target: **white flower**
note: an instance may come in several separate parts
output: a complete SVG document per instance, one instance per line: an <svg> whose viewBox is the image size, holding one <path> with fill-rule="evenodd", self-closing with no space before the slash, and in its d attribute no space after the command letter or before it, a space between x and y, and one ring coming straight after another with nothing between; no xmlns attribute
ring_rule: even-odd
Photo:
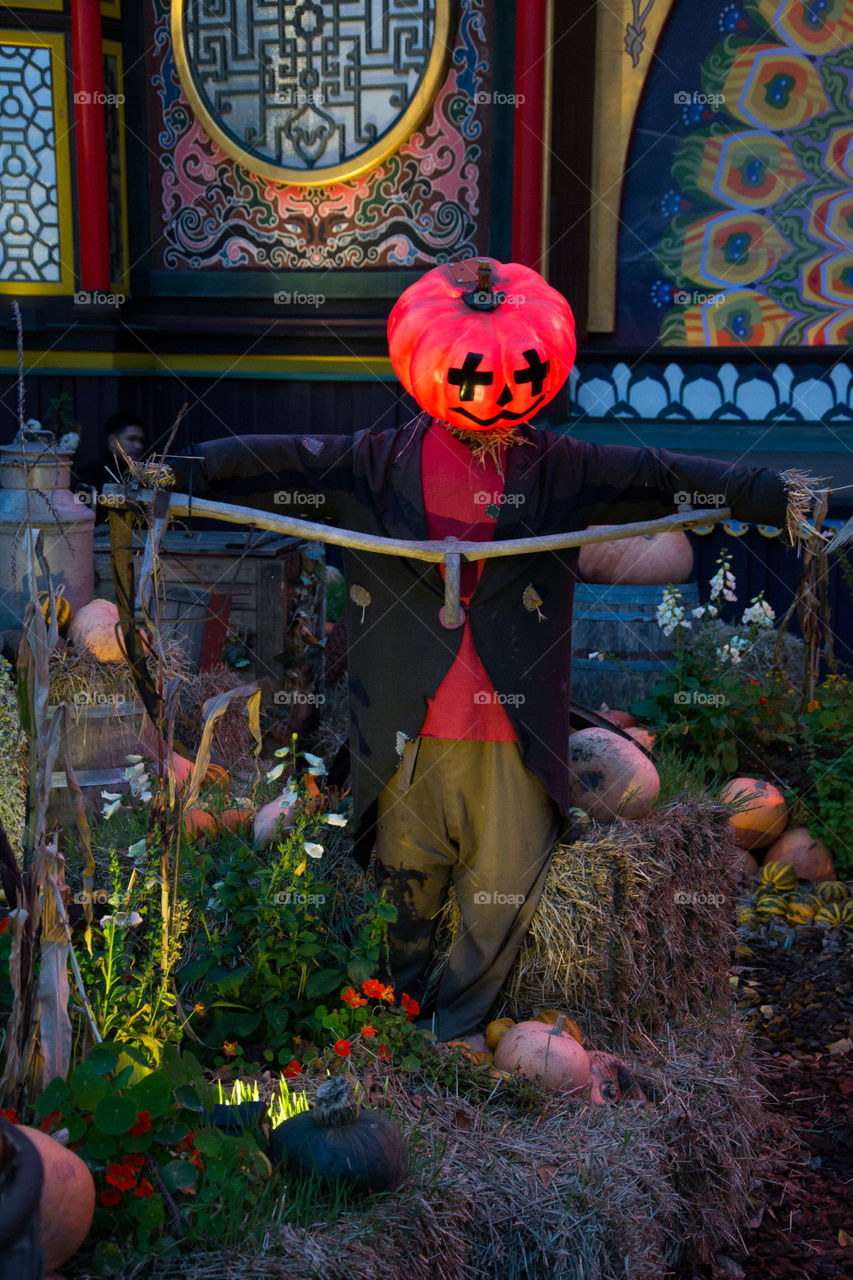
<svg viewBox="0 0 853 1280"><path fill-rule="evenodd" d="M277 749L273 754L278 758L284 758L290 755L292 748L288 746Z"/></svg>
<svg viewBox="0 0 853 1280"><path fill-rule="evenodd" d="M326 767L323 759L304 751L303 756L308 766L306 772L313 776L320 776L326 774Z"/></svg>
<svg viewBox="0 0 853 1280"><path fill-rule="evenodd" d="M102 815L104 819L109 819L121 806L122 800L121 795L109 803L104 805L102 811Z"/></svg>
<svg viewBox="0 0 853 1280"><path fill-rule="evenodd" d="M345 815L334 813L324 814L324 821L331 826L343 827L347 825L347 819Z"/></svg>
<svg viewBox="0 0 853 1280"><path fill-rule="evenodd" d="M595 659L600 659L600 651L593 651L588 654L590 660Z"/></svg>
<svg viewBox="0 0 853 1280"><path fill-rule="evenodd" d="M144 757L140 755L136 754L127 754L125 757L129 764L138 764L144 762Z"/></svg>
<svg viewBox="0 0 853 1280"><path fill-rule="evenodd" d="M321 858L324 852L324 847L319 844L311 842L306 842L304 845L304 850L307 855L312 858L317 859Z"/></svg>
<svg viewBox="0 0 853 1280"><path fill-rule="evenodd" d="M145 858L147 850L146 839L143 837L128 848L128 855L135 860Z"/></svg>
<svg viewBox="0 0 853 1280"><path fill-rule="evenodd" d="M104 790L100 793L104 799L110 802L118 800L121 801L123 797L122 793L115 793Z"/></svg>
<svg viewBox="0 0 853 1280"><path fill-rule="evenodd" d="M75 432L67 432L60 437L57 448L61 451L73 452L77 449L80 439L79 433Z"/></svg>
<svg viewBox="0 0 853 1280"><path fill-rule="evenodd" d="M137 912L116 912L115 916L103 916L101 919L101 926L112 923L115 927L120 928L137 925L142 923L142 916Z"/></svg>
<svg viewBox="0 0 853 1280"><path fill-rule="evenodd" d="M269 771L268 771L266 776L268 781L275 781L286 770L287 764L283 762L276 765Z"/></svg>
<svg viewBox="0 0 853 1280"><path fill-rule="evenodd" d="M741 621L742 625L756 626L763 629L772 627L775 620L775 613L771 606L765 601L762 592L752 600L749 608L745 609Z"/></svg>

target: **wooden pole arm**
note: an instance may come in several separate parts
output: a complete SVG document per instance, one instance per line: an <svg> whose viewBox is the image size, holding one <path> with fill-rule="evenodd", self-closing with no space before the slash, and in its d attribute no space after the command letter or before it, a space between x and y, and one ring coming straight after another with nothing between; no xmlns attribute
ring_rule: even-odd
<svg viewBox="0 0 853 1280"><path fill-rule="evenodd" d="M344 530L295 517L274 515L254 509L161 490L142 489L132 485L104 485L105 504L121 506L127 501L149 505L158 493L168 493L170 514L204 517L380 554L388 554L445 564L445 593L444 624L449 627L459 626L459 577L461 560L476 561L507 555L533 554L550 550L559 550L661 532L685 530L699 525L716 524L731 518L731 509L724 508L706 512L691 510L652 520L544 536L486 542L403 540Z"/></svg>

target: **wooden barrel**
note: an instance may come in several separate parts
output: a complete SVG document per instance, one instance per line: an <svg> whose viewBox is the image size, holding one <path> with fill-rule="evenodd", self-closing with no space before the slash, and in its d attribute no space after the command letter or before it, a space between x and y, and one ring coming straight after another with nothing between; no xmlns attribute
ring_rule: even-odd
<svg viewBox="0 0 853 1280"><path fill-rule="evenodd" d="M635 701L644 697L672 666L674 659L674 636L666 636L656 620L656 612L663 598L664 586L592 584L578 581L575 588L573 622L571 688L572 701L595 710L603 704L611 708L627 709ZM694 582L678 585L688 620L695 623L690 612L699 605L698 584ZM590 658L591 653L603 654L602 658Z"/></svg>

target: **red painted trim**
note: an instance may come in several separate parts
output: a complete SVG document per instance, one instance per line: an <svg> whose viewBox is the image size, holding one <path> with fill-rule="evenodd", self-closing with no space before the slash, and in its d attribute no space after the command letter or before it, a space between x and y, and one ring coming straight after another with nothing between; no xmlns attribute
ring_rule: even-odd
<svg viewBox="0 0 853 1280"><path fill-rule="evenodd" d="M101 32L100 0L71 0L74 103L78 198L78 216L77 229L80 258L80 286L82 290L106 290L110 285L107 173L102 37Z"/></svg>
<svg viewBox="0 0 853 1280"><path fill-rule="evenodd" d="M542 252L543 176L545 125L546 48L547 28L547 0L519 0L517 6L516 29L515 123L514 130L513 215L512 253L513 261L539 269Z"/></svg>

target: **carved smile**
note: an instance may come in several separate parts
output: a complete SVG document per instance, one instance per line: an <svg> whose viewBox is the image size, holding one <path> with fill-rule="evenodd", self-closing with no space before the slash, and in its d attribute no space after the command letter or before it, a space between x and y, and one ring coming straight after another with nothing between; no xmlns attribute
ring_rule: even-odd
<svg viewBox="0 0 853 1280"><path fill-rule="evenodd" d="M491 418L480 418L468 411L460 408L450 408L449 412L461 415L484 427L491 426L501 420L517 421L527 418L547 397L543 394L530 405L526 411L517 413L507 410L503 410Z"/></svg>

